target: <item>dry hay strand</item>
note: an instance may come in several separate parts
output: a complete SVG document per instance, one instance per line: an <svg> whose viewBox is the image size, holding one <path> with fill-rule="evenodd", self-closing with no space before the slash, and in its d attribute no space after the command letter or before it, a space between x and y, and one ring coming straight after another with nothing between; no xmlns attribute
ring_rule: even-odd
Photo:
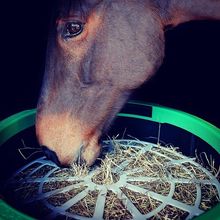
<svg viewBox="0 0 220 220"><path fill-rule="evenodd" d="M61 189L67 186L75 185L76 184L81 182L79 181L68 181L62 180L64 181L49 181L44 183L43 185L42 192L44 193L57 189Z"/></svg>
<svg viewBox="0 0 220 220"><path fill-rule="evenodd" d="M170 183L162 181L163 180L158 180L149 182L145 181L129 181L127 182L133 185L135 185L150 191L157 193L161 195L167 196L169 194L170 190Z"/></svg>
<svg viewBox="0 0 220 220"><path fill-rule="evenodd" d="M89 167L85 164L80 165L76 163L74 163L70 166L72 167L68 170L72 173L69 174L72 176L84 177L88 175L89 171Z"/></svg>
<svg viewBox="0 0 220 220"><path fill-rule="evenodd" d="M205 152L201 152L198 156L198 152L196 151L195 150L196 157L196 161L200 164L207 170L213 174L219 181L220 177L220 166L217 166L216 168L215 161L212 156L211 154L209 157L209 159L206 153Z"/></svg>
<svg viewBox="0 0 220 220"><path fill-rule="evenodd" d="M177 153L177 149L171 146L165 148L159 145L152 147L150 151L141 150L146 146L141 143L136 143L139 148L134 148L133 146L125 147L121 145L117 141L113 140L114 146L113 152L106 154L104 159L100 159L102 164L95 171L91 179L94 184L101 185L110 186L120 181L120 175L126 172L129 179L127 183L158 194L164 196L168 196L171 189L170 179L180 180L183 179L189 183L175 183L175 190L171 199L193 206L197 197L197 188L193 178L200 180L206 180L211 181L207 174L194 164L190 162L186 162L179 164L175 162L183 158L181 153ZM90 174L90 169L85 165L72 164L71 169L59 169L48 176L52 179L44 183L42 191L46 193L50 191L67 187L73 185L72 189L51 196L47 198L47 202L56 207L62 205L83 191L88 187L81 185L80 177L83 178ZM117 194L110 190L107 190L103 219L132 219L132 214L127 209L123 201L119 199ZM125 186L121 186L120 190L134 205L142 214L146 214L157 208L162 202L153 198L146 193L144 194L129 189ZM70 207L67 212L87 217L92 217L94 213L99 190L88 191L88 194L82 199ZM211 183L201 185L202 200L200 206L200 210L208 210L219 202L218 191ZM167 204L158 214L150 219L184 219L189 213L176 207ZM39 178L52 169L45 166L31 174L34 168L30 166L30 170L23 170L19 178L25 178L25 175L31 176L31 178ZM39 186L34 187L27 185L21 185L17 192L23 195L22 199L28 199L36 194L36 190ZM135 181L135 177L148 177L154 179L149 181ZM209 170L217 177L220 171L213 166ZM74 176L79 177L79 181L64 180ZM76 183L79 187L73 187ZM119 173L115 172L119 169ZM124 144L128 143L125 140Z"/></svg>
<svg viewBox="0 0 220 220"><path fill-rule="evenodd" d="M176 160L177 160L181 159L181 152L180 152L178 147L175 147L171 145L166 145L165 147L161 146L158 142L158 145L153 147L152 150L153 150L162 154L163 155L164 155L169 158ZM172 153L177 152L180 154L180 156L179 156L175 154Z"/></svg>
<svg viewBox="0 0 220 220"><path fill-rule="evenodd" d="M131 201L140 212L142 214L146 214L157 208L157 207L162 203L154 199L147 195L141 193L135 192L131 190L124 187L125 188L121 188L122 192L126 193L125 194Z"/></svg>
<svg viewBox="0 0 220 220"><path fill-rule="evenodd" d="M156 154L148 151L149 152L144 153L144 154L140 152L139 154L138 151L136 157L131 160L126 169L127 170L134 169L140 167L140 168L143 167L147 169L146 172L147 176L152 177L159 176L163 176L165 175L163 165L170 160L167 159L162 157L160 157Z"/></svg>
<svg viewBox="0 0 220 220"><path fill-rule="evenodd" d="M132 215L131 214L126 208L122 201L120 200L116 194L109 190L106 196L106 198L104 212L103 218L106 220L117 219L132 219Z"/></svg>
<svg viewBox="0 0 220 220"><path fill-rule="evenodd" d="M29 176L34 179L36 178L40 178L44 177L47 173L53 169L54 168L48 165L46 165L37 170L32 174Z"/></svg>
<svg viewBox="0 0 220 220"><path fill-rule="evenodd" d="M170 205L166 205L165 208L158 213L153 217L149 218L151 220L176 220L185 219L187 216L188 214L189 213L176 207L174 207Z"/></svg>
<svg viewBox="0 0 220 220"><path fill-rule="evenodd" d="M196 178L200 180L210 179L207 174L200 169L196 166L194 164L188 163L183 163L183 164Z"/></svg>
<svg viewBox="0 0 220 220"><path fill-rule="evenodd" d="M24 179L27 178L28 175L32 173L31 172L37 168L37 167L41 165L40 163L35 163L33 164L27 168L23 170L20 172L19 173L19 174L15 176L15 181L19 181Z"/></svg>
<svg viewBox="0 0 220 220"><path fill-rule="evenodd" d="M134 149L134 147L130 147L126 149L120 148L121 147L116 147L114 154L112 154L108 155L109 161L111 160L111 164L112 162L117 168L121 162L126 161L130 161L124 169L124 171L129 171L129 170L141 168L140 171L141 169L140 173L139 171L128 175L135 177L135 176L140 177L138 176L158 177L162 177L166 176L166 171L163 166L167 164L166 163L170 161L168 158L162 157L159 155L153 152L148 151L144 153L139 149Z"/></svg>
<svg viewBox="0 0 220 220"><path fill-rule="evenodd" d="M101 164L100 169L99 167L94 175L93 174L92 181L95 183L101 185L109 185L114 183L118 181L119 180L119 176L115 173L112 172L112 167L116 165L115 161L114 163L115 158L112 158L112 155L106 155L106 158L103 160L101 160Z"/></svg>
<svg viewBox="0 0 220 220"><path fill-rule="evenodd" d="M173 178L191 179L192 178L190 174L187 171L182 165L174 164L173 164L169 166L168 165L167 170Z"/></svg>
<svg viewBox="0 0 220 220"><path fill-rule="evenodd" d="M202 197L201 202L199 207L203 210L205 211L208 210L214 206L214 204L217 204L220 200L216 187L212 185L209 185L201 184L201 189Z"/></svg>
<svg viewBox="0 0 220 220"><path fill-rule="evenodd" d="M89 191L86 197L85 197L81 200L68 209L67 211L73 214L75 214L87 217L92 217L93 215L95 210L96 202L99 191Z"/></svg>
<svg viewBox="0 0 220 220"><path fill-rule="evenodd" d="M172 198L181 202L185 203L189 205L194 205L196 200L197 191L196 190L196 185L191 183L178 183L176 184L175 185L175 191Z"/></svg>
<svg viewBox="0 0 220 220"><path fill-rule="evenodd" d="M36 197L37 195L40 183L22 183L21 185L17 187L14 191L14 195L13 196L15 200L20 200L25 201Z"/></svg>
<svg viewBox="0 0 220 220"><path fill-rule="evenodd" d="M87 188L84 186L79 186L81 187L74 188L71 190L66 192L60 193L50 196L47 200L49 203L55 206L60 206L62 205L69 200Z"/></svg>

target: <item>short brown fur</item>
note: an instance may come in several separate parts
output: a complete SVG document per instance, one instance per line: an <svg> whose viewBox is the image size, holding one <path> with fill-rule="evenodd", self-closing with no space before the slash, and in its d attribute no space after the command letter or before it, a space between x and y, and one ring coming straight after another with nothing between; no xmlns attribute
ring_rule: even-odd
<svg viewBox="0 0 220 220"><path fill-rule="evenodd" d="M69 165L80 156L90 165L94 162L100 151L100 147L98 143L101 134L108 128L116 113L120 110L132 91L151 77L162 63L164 55L164 30L168 24L175 26L183 22L198 19L220 19L220 0L191 0L187 1L177 0L95 0L60 0L58 6L58 15L52 25L49 39L45 75L41 95L39 99L36 126L36 131L39 143L56 152L61 164ZM62 37L62 32L66 22L76 20L85 23L83 31L80 35L67 40Z"/></svg>

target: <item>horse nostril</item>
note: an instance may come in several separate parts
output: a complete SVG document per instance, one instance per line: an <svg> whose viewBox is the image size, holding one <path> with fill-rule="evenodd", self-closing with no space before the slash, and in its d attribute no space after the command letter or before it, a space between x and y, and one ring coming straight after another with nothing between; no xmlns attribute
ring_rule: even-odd
<svg viewBox="0 0 220 220"><path fill-rule="evenodd" d="M42 149L47 158L48 159L52 161L57 165L61 167L61 164L55 152L51 150L45 146L42 146Z"/></svg>

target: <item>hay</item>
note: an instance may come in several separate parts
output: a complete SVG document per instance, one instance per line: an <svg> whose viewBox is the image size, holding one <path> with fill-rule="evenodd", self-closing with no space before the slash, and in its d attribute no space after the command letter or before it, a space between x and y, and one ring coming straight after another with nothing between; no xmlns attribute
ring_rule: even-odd
<svg viewBox="0 0 220 220"><path fill-rule="evenodd" d="M175 191L173 195L173 199L177 200L178 201L182 202L189 205L194 205L196 200L196 193L197 195L196 189L196 185L191 183L177 183L175 187Z"/></svg>
<svg viewBox="0 0 220 220"><path fill-rule="evenodd" d="M15 176L15 180L18 181L20 181L24 179L30 174L31 174L31 172L35 170L35 169L42 164L39 163L35 163L29 166L29 167L25 169L20 172L19 173L19 174Z"/></svg>
<svg viewBox="0 0 220 220"><path fill-rule="evenodd" d="M19 200L24 201L37 196L38 189L39 187L39 183L23 183L23 184L19 186L19 187L14 190L15 194L16 201L17 200Z"/></svg>
<svg viewBox="0 0 220 220"><path fill-rule="evenodd" d="M104 212L103 218L106 220L117 219L132 219L132 217L131 213L127 210L125 206L122 202L117 196L116 194L111 191L108 191L106 198Z"/></svg>
<svg viewBox="0 0 220 220"><path fill-rule="evenodd" d="M167 220L172 220L176 219L177 220L184 219L186 218L188 214L187 212L175 207L171 206L172 205L168 205L156 215L154 217L148 218L151 220L156 220L160 219Z"/></svg>
<svg viewBox="0 0 220 220"><path fill-rule="evenodd" d="M158 193L161 195L167 196L169 194L170 190L170 183L161 181L162 180L157 180L155 181L148 182L146 181L128 181L128 183L132 183L130 184L135 185L153 192Z"/></svg>
<svg viewBox="0 0 220 220"><path fill-rule="evenodd" d="M126 208L126 203L123 199L128 198L141 214L145 215L150 213L161 205L164 202L154 198L147 192L151 192L166 197L170 195L171 187L170 179L177 181L171 199L191 206L195 205L197 194L197 186L194 177L198 180L210 181L208 184L201 184L201 202L199 208L205 211L209 209L219 202L218 190L211 184L210 176L194 163L188 162L177 163L176 161L186 158L181 153L177 153L178 149L171 146L163 147L159 145L151 147L151 150L144 150L147 146L140 142L136 142L131 146L126 147L127 144L132 142L124 141L118 142L113 140L114 151L106 154L104 159L99 159L101 162L100 166L92 170L85 165L79 165L74 163L70 169L59 169L49 175L50 180L43 183L42 193L47 193L65 188L71 187L70 189L44 198L49 204L55 207L61 207L70 200L81 193L87 192L87 195L75 203L64 212L86 217L92 217L95 211L97 198L101 195L99 189L88 190L88 185L83 185L83 178L85 178L93 172L91 180L95 185L105 186L107 190L104 207L103 216L104 219L132 219L132 213ZM158 219L184 219L190 214L186 211L168 204L163 207L164 208L149 218L153 220ZM21 183L15 191L21 200L26 200L37 196L39 184L33 185L33 183ZM20 181L26 177L34 179L43 178L45 174L53 169L46 165L34 172L33 171L37 166L31 166L20 173L15 177ZM111 186L120 182L120 175L126 174L128 179L127 184L145 190L138 192L133 189L123 185L119 188L124 195L123 197L111 190ZM210 162L209 171L218 178L219 170L214 167L214 163ZM141 177L146 177L150 180L135 180ZM77 177L76 180L69 180L68 177Z"/></svg>
<svg viewBox="0 0 220 220"><path fill-rule="evenodd" d="M80 182L78 181L68 181L62 180L64 181L53 181L45 182L43 185L43 190L42 188L43 193L49 192L49 191L57 189L61 189L67 186L75 185L76 184Z"/></svg>
<svg viewBox="0 0 220 220"><path fill-rule="evenodd" d="M49 197L47 200L49 203L54 205L55 206L60 206L62 205L69 200L81 192L85 189L87 188L83 186L82 187L74 188L71 190L64 193L59 193Z"/></svg>
<svg viewBox="0 0 220 220"><path fill-rule="evenodd" d="M216 187L212 185L203 185L202 183L201 187L202 199L200 204L200 208L205 211L208 210L214 206L214 204L216 204L220 201Z"/></svg>
<svg viewBox="0 0 220 220"><path fill-rule="evenodd" d="M84 177L88 175L89 171L89 169L87 165L85 164L79 165L75 163L73 163L70 170L69 171L71 175L75 176Z"/></svg>
<svg viewBox="0 0 220 220"><path fill-rule="evenodd" d="M141 213L142 214L146 214L150 212L156 208L162 203L154 199L147 195L141 193L135 192L124 187L124 188L121 189L125 194L131 201Z"/></svg>
<svg viewBox="0 0 220 220"><path fill-rule="evenodd" d="M47 173L53 169L54 168L48 165L46 165L41 168L37 170L37 171L30 175L30 177L34 179L35 178L40 178L44 177Z"/></svg>
<svg viewBox="0 0 220 220"><path fill-rule="evenodd" d="M106 155L106 158L103 160L101 160L101 165L99 169L98 168L92 179L93 182L97 184L103 185L107 185L115 183L119 180L119 176L115 173L112 172L112 167L113 167L117 164L113 161L116 159L111 157L113 156Z"/></svg>
<svg viewBox="0 0 220 220"><path fill-rule="evenodd" d="M97 191L89 191L86 197L85 197L77 203L75 204L67 210L69 212L73 214L76 214L87 217L92 217L95 210L96 200L99 192Z"/></svg>

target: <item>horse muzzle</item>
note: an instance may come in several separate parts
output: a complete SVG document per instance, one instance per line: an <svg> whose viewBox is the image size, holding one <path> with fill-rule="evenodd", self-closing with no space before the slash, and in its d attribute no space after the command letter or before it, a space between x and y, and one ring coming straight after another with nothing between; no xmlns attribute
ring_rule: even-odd
<svg viewBox="0 0 220 220"><path fill-rule="evenodd" d="M85 163L91 166L99 155L100 151L100 147L98 143L99 133L97 132L93 132L87 127L82 125L83 123L77 120L74 120L71 116L63 114L64 115L57 114L55 115L38 115L36 122L36 133L39 143L42 147L42 149L48 159L51 160L59 166L62 167L67 167L74 163L80 164Z"/></svg>

